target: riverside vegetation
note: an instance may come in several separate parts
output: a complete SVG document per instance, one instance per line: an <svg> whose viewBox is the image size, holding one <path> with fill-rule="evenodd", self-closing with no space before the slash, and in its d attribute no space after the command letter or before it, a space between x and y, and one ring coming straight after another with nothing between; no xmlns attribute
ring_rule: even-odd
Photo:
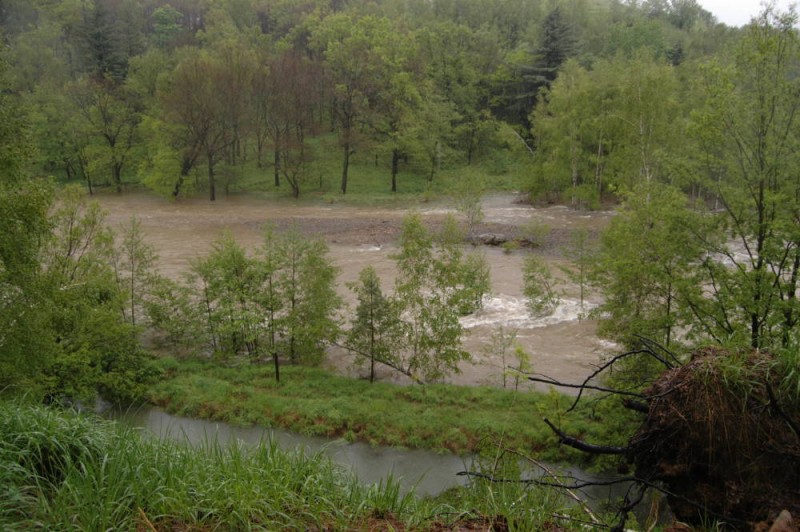
<svg viewBox="0 0 800 532"><path fill-rule="evenodd" d="M393 479L366 487L319 455L283 452L267 440L253 450L234 445L223 447L211 440L195 449L146 437L107 421L16 401L0 403L0 525L5 530L26 530L31 528L95 530L253 529L336 530L382 530L389 529L432 530L462 526L492 526L493 522L508 524L520 530L542 530L556 513L565 516L576 514L551 492L517 485L494 486L479 483L469 490L456 490L433 499L420 499L411 494L402 494Z"/></svg>
<svg viewBox="0 0 800 532"><path fill-rule="evenodd" d="M247 191L339 201L358 184L368 202L378 190L419 192L425 200L455 181L466 200L488 187L522 185L534 199L593 209L605 199L622 203L595 251L576 240L572 275L603 297L595 313L602 335L632 349L642 335L658 342L689 378L704 367L685 363L698 346L721 346L721 392L749 389L746 352L769 353L765 374L781 376L751 403L758 412L777 411L788 438L796 438L800 386L800 234L800 122L798 14L768 5L744 28L726 28L694 1L599 2L591 10L583 0L475 2L184 0L8 0L0 11L4 43L0 79L0 394L56 404L101 396L121 403L153 395L177 408L191 408L189 385L244 393L251 388L299 403L291 378L321 380L314 367L348 321L347 347L371 365L383 364L419 382L438 382L470 355L461 348L458 315L480 305L486 272L479 255L468 257L449 230L434 234L410 216L396 256L399 281L385 292L368 270L354 287L359 308L341 317L331 285L336 274L321 243L283 232L268 233L260 250L244 250L231 239L216 240L211 254L194 262L188 278L163 280L152 273L153 257L135 219L117 236L104 225L100 210L63 182L82 183L90 196L100 185L115 191L141 186L178 201L190 194ZM223 450L201 454L127 437L79 418L9 402L3 434L3 519L12 527L53 526L174 526L357 527L401 513L409 526L438 527L397 504L426 505L392 495L392 489L334 491L344 498L327 500L316 489L266 511L246 496L267 489L240 466L277 460L274 475L286 469L313 484L316 473L267 449L220 458L214 478L203 477ZM477 483L452 499L520 529L544 528L536 491ZM333 401L274 418L307 430L371 439L345 404ZM459 404L480 390L451 392L437 386L396 390L352 382L364 394L409 394L427 413L403 415L424 422L434 402ZM637 393L664 368L626 358L613 382L646 400L633 406L649 416L658 397ZM557 297L549 273L531 258L524 271L532 312L548 312ZM455 443L414 437L409 424L386 440L471 450L478 433L446 425ZM157 360L145 340L152 336L192 355L210 362ZM196 411L236 419L251 416L214 396ZM600 406L569 429L589 438ZM189 485L160 474L175 470L161 459L181 466L196 478ZM358 503L347 517L331 507L353 508L348 492L389 501ZM214 503L198 508L185 497L218 489ZM125 476L151 463L162 466L140 482ZM41 419L44 431L28 432L21 418ZM529 411L511 429L525 436ZM494 401L529 401L498 391ZM730 517L771 520L767 504L760 515ZM725 418L725 435L744 425ZM514 445L538 447L536 434ZM336 388L345 381L333 380L318 389ZM150 389L160 374L172 379ZM264 379L268 360L275 383ZM134 494L152 480L146 495ZM311 461L314 472L329 466Z"/></svg>

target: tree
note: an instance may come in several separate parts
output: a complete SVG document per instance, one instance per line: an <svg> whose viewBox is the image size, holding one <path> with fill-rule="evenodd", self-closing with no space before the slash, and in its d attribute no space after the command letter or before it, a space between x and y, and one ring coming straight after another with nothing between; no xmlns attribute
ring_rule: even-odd
<svg viewBox="0 0 800 532"><path fill-rule="evenodd" d="M145 242L140 223L137 217L132 217L129 224L123 228L122 241L119 246L115 246L112 255L112 263L117 283L125 296L126 302L122 309L123 318L131 324L134 335L137 326L136 313L143 303L147 286L155 277L153 267L157 257L154 248Z"/></svg>
<svg viewBox="0 0 800 532"><path fill-rule="evenodd" d="M51 225L48 215L52 200L52 188L49 182L27 178L25 170L31 156L32 148L25 115L19 99L8 91L7 66L4 59L0 57L0 82L4 90L0 91L0 332L0 349L4 355L0 359L0 388L16 387L15 391L26 389L39 392L43 385L38 381L41 371L51 363L57 349L49 328L47 291L41 282L41 250L50 233Z"/></svg>
<svg viewBox="0 0 800 532"><path fill-rule="evenodd" d="M794 10L781 14L768 5L746 28L731 65L710 65L701 88L705 97L702 110L694 115L694 133L702 148L700 156L706 170L706 186L718 199L723 211L708 213L714 228L696 235L708 253L701 264L703 274L698 281L708 289L697 293L691 301L691 309L698 331L721 342L760 348L795 347L800 306L796 297L800 275L800 182L797 177L800 164L797 114L800 109L800 87L796 74L796 63L800 55L796 30L797 15Z"/></svg>
<svg viewBox="0 0 800 532"><path fill-rule="evenodd" d="M355 292L358 303L346 341L347 348L358 355L356 361L360 365L366 357L369 362L370 382L374 382L376 361L394 367L401 366L397 356L401 348L402 333L398 302L384 295L380 286L380 281L373 267L367 266L359 273L359 283L351 283L347 286Z"/></svg>
<svg viewBox="0 0 800 532"><path fill-rule="evenodd" d="M461 294L459 288L452 283L458 276L450 272L444 275L453 263L439 257L433 239L416 213L404 218L398 253L393 256L398 268L394 296L401 306L400 315L403 321L406 351L403 355L402 364L403 372L417 380L438 380L453 372L458 372L458 362L469 359L470 355L461 348L462 327L459 322L459 307L455 304Z"/></svg>
<svg viewBox="0 0 800 532"><path fill-rule="evenodd" d="M231 125L232 117L228 116L227 99L233 96L227 92L230 71L220 60L203 51L190 52L176 67L168 88L162 94L162 104L166 112L166 119L176 126L178 138L178 148L181 152L180 172L175 183L173 195L178 197L184 181L200 157L205 157L209 199L213 202L216 198L216 181L215 168L220 159L234 142L234 131Z"/></svg>
<svg viewBox="0 0 800 532"><path fill-rule="evenodd" d="M678 104L679 85L674 68L643 49L628 58L621 55L609 61L599 61L590 72L572 61L566 63L549 91L543 93L541 103L533 113L534 128L533 133L537 143L536 163L537 179L532 188L540 194L569 190L572 205L595 204L604 188L630 189L639 182L659 181L673 183L679 180L687 146L679 144L685 124L681 108Z"/></svg>
<svg viewBox="0 0 800 532"><path fill-rule="evenodd" d="M555 282L547 265L535 255L530 254L525 257L523 265L523 292L526 298L528 309L534 317L542 317L553 313L560 301L560 295L556 289Z"/></svg>
<svg viewBox="0 0 800 532"><path fill-rule="evenodd" d="M335 14L325 18L313 34L314 46L323 53L325 65L333 85L333 107L342 150L342 164L341 193L346 194L348 181L350 158L359 142L359 134L364 125L370 123L370 117L383 93L391 90L391 79L399 66L391 53L401 42L400 37L388 19L371 16L355 17L344 14Z"/></svg>
<svg viewBox="0 0 800 532"><path fill-rule="evenodd" d="M575 29L559 7L554 7L542 22L538 43L535 49L527 50L513 58L514 66L513 73L507 84L502 100L505 105L503 111L509 115L507 119L522 126L527 131L531 130L530 113L534 108L540 90L548 87L556 78L561 65L577 52L577 40L575 34Z"/></svg>
<svg viewBox="0 0 800 532"><path fill-rule="evenodd" d="M200 302L204 311L211 345L217 355L224 357L245 353L251 361L256 362L260 355L260 337L262 318L253 298L257 292L259 279L255 263L229 233L225 234L213 244L212 252L204 259L193 261L192 271L200 283Z"/></svg>
<svg viewBox="0 0 800 532"><path fill-rule="evenodd" d="M602 237L601 246L591 272L592 282L598 284L604 295L604 301L596 310L596 315L601 316L600 333L629 346L635 342L634 335L641 335L668 346L675 340L674 330L686 324L684 312L687 294L701 287L691 279L702 254L692 235L692 230L703 226L703 221L689 210L686 195L675 188L654 183L642 183L628 195L620 211Z"/></svg>
<svg viewBox="0 0 800 532"><path fill-rule="evenodd" d="M307 136L315 132L312 110L322 97L317 88L320 73L318 67L301 54L294 51L286 51L273 58L269 63L269 68L260 70L255 80L256 136L259 165L261 161L261 154L267 139L271 140L273 148L274 180L275 186L279 186L281 175L289 185L295 198L299 197L302 185L308 176L308 166L310 155L307 143Z"/></svg>
<svg viewBox="0 0 800 532"><path fill-rule="evenodd" d="M591 269L596 259L596 242L592 239L588 230L582 228L571 231L570 240L568 246L564 251L565 256L572 261L572 264L563 268L563 270L572 282L578 285L579 289L579 298L581 310L583 312L586 292L588 286Z"/></svg>
<svg viewBox="0 0 800 532"><path fill-rule="evenodd" d="M123 87L109 79L85 80L74 85L69 92L84 123L85 131L100 140L95 149L90 151L94 156L88 161L88 165L107 170L111 173L111 180L117 192L121 192L122 182L122 173L130 156L134 143L140 116L134 96Z"/></svg>
<svg viewBox="0 0 800 532"><path fill-rule="evenodd" d="M337 269L327 256L328 248L323 240L316 238L309 238L294 230L281 234L278 248L282 258L283 266L278 278L283 296L284 317L282 323L282 331L284 338L284 348L293 363L318 364L322 359L326 343L335 339L338 335L340 329L334 315L340 304L340 299L335 290L335 281Z"/></svg>

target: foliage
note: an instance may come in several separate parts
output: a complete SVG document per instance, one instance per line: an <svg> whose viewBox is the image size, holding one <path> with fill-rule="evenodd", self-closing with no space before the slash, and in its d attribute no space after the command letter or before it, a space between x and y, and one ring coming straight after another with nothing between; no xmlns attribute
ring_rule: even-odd
<svg viewBox="0 0 800 532"><path fill-rule="evenodd" d="M601 317L600 332L629 346L634 342L633 335L642 335L668 346L673 342L676 329L686 323L683 315L685 298L691 289L691 272L702 251L692 244L692 230L702 228L703 221L687 209L686 197L674 188L660 185L642 186L634 189L602 238L601 248L592 269L592 279L604 293L605 301L597 308L597 315Z"/></svg>
<svg viewBox="0 0 800 532"><path fill-rule="evenodd" d="M783 14L768 6L747 28L730 65L710 65L702 82L703 106L694 116L694 132L700 145L706 172L703 185L713 193L722 211L709 213L711 229L696 236L708 253L698 272L698 282L709 287L707 294L695 293L690 306L698 332L723 344L748 345L754 348L797 348L796 327L798 318L797 281L800 270L800 244L797 228L798 202L796 112L800 106L796 65L800 52L795 26L798 17L793 11Z"/></svg>
<svg viewBox="0 0 800 532"><path fill-rule="evenodd" d="M362 366L366 357L370 365L370 383L375 381L375 362L398 364L394 359L396 353L401 349L402 331L400 324L399 306L397 301L386 297L381 290L380 281L373 267L367 266L359 274L359 283L352 283L347 286L356 293L358 304L347 337L346 343L349 350L357 354L356 363Z"/></svg>
<svg viewBox="0 0 800 532"><path fill-rule="evenodd" d="M184 335L192 329L191 319L202 316L205 322L204 335L214 353L223 358L244 354L255 364L266 355L272 357L279 380L278 357L281 352L293 363L318 364L321 360L326 342L333 340L338 334L338 324L334 316L341 302L334 289L336 270L327 256L327 247L321 240L306 238L294 229L277 235L271 228L265 233L265 243L259 254L252 257L227 233L213 244L213 251L206 257L194 261L188 287L195 290L191 299L183 287L165 285L159 300L150 300L159 314L176 313L166 324L168 334Z"/></svg>
<svg viewBox="0 0 800 532"><path fill-rule="evenodd" d="M571 264L562 268L569 279L579 287L579 298L581 310L583 312L586 296L586 290L588 289L590 273L593 265L597 259L596 255L598 250L595 240L591 238L589 231L585 229L576 229L571 232L570 239L568 246L564 251L565 256L571 260Z"/></svg>
<svg viewBox="0 0 800 532"><path fill-rule="evenodd" d="M438 380L450 373L458 371L458 361L469 360L469 354L461 349L462 328L459 322L459 315L479 308L484 294L488 291L488 269L484 258L465 259L461 248L462 239L455 220L449 218L436 241L424 226L418 214L410 214L404 219L398 252L393 257L397 264L398 274L396 280L394 297L400 308L400 316L403 323L406 348L400 358L402 371L417 380Z"/></svg>
<svg viewBox="0 0 800 532"><path fill-rule="evenodd" d="M524 258L523 269L523 293L529 310L534 317L541 317L551 314L559 304L560 295L556 287L556 283L548 266L540 259L531 253Z"/></svg>

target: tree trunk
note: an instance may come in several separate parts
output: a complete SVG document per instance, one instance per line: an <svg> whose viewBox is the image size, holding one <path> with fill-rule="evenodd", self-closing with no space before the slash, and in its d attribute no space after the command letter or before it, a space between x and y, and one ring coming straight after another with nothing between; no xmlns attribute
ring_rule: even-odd
<svg viewBox="0 0 800 532"><path fill-rule="evenodd" d="M209 201L215 201L215 187L214 164L214 159L213 155L209 153L207 157L208 169Z"/></svg>
<svg viewBox="0 0 800 532"><path fill-rule="evenodd" d="M396 178L398 171L399 159L400 157L398 149L393 149L392 155L391 184L391 192L397 192L397 182Z"/></svg>
<svg viewBox="0 0 800 532"><path fill-rule="evenodd" d="M115 187L115 191L118 193L122 193L121 180L122 163L114 162L112 165L112 169L113 179Z"/></svg>
<svg viewBox="0 0 800 532"><path fill-rule="evenodd" d="M280 187L280 170L281 166L280 161L280 153L278 148L276 147L274 151L274 187Z"/></svg>
<svg viewBox="0 0 800 532"><path fill-rule="evenodd" d="M346 194L349 165L349 161L351 153L350 148L350 143L345 141L343 148L343 166L342 173L341 190L342 194Z"/></svg>

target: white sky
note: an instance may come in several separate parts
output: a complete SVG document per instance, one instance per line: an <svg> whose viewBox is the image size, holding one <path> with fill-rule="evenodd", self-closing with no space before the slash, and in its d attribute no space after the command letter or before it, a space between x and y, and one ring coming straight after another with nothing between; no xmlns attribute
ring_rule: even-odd
<svg viewBox="0 0 800 532"><path fill-rule="evenodd" d="M740 26L748 23L751 17L760 12L762 8L763 0L698 0L698 3L705 9L715 15L718 20L730 26ZM789 5L798 2L794 0L775 0L775 4L781 11L785 11Z"/></svg>

